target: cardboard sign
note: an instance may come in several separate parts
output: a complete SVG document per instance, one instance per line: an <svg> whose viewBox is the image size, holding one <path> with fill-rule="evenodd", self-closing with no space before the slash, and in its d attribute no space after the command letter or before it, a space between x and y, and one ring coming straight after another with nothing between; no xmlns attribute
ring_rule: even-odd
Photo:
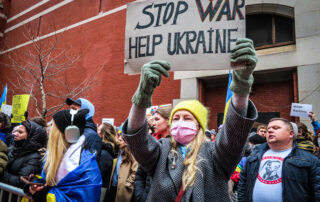
<svg viewBox="0 0 320 202"><path fill-rule="evenodd" d="M169 0L150 0L130 3L127 6L125 49L125 73L139 73L142 65L152 60L159 59L168 61L171 65L172 71L198 70L227 69L230 67L230 53L232 48L235 44L237 38L245 37L245 0L214 0L210 1L206 0L179 0L175 1Z"/></svg>
<svg viewBox="0 0 320 202"><path fill-rule="evenodd" d="M10 117L12 113L12 105L8 105L4 104L3 103L1 111L6 114Z"/></svg>
<svg viewBox="0 0 320 202"><path fill-rule="evenodd" d="M108 123L112 125L114 125L114 118L102 118L102 123Z"/></svg>
<svg viewBox="0 0 320 202"><path fill-rule="evenodd" d="M13 96L12 111L12 117L13 115L11 122L14 123L20 123L23 121L25 121L25 117L24 115L27 110L28 106L28 104L30 96L29 94L24 94L20 95L15 95Z"/></svg>
<svg viewBox="0 0 320 202"><path fill-rule="evenodd" d="M291 109L290 116L303 117L307 117L309 116L309 112L312 111L312 105L308 104L292 103Z"/></svg>

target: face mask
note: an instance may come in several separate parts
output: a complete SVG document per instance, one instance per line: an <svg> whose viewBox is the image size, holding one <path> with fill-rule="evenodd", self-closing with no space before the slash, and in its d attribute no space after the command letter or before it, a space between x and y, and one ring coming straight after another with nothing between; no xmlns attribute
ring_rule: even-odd
<svg viewBox="0 0 320 202"><path fill-rule="evenodd" d="M170 130L171 134L177 142L178 142L183 145L185 145L191 142L194 138L197 133L197 127L195 123L190 121L175 121L177 122L173 122Z"/></svg>

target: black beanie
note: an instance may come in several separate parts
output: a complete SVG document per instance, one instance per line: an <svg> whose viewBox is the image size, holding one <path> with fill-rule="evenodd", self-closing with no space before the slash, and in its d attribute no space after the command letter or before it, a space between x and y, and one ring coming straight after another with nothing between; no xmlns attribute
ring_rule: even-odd
<svg viewBox="0 0 320 202"><path fill-rule="evenodd" d="M70 110L62 110L53 115L53 119L56 125L60 131L64 134L65 128L71 125L71 117ZM85 115L90 111L87 109L81 109L83 110L79 110L74 116L73 125L77 126L79 128L80 132L80 134L82 134L84 130L86 122Z"/></svg>
<svg viewBox="0 0 320 202"><path fill-rule="evenodd" d="M261 136L256 133L252 133L249 137L249 142L250 142L255 145L258 144L262 144L266 142L266 138Z"/></svg>

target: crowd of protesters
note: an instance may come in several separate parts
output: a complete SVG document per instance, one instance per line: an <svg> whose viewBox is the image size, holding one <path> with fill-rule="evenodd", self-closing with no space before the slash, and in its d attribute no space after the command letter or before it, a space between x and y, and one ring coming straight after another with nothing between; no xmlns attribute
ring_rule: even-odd
<svg viewBox="0 0 320 202"><path fill-rule="evenodd" d="M273 118L267 123L258 125L254 133L252 127L258 116L257 110L249 98L253 78L252 74L258 59L250 39L238 39L231 55L231 62L245 62L246 68L232 71L233 80L230 89L234 92L224 123L216 129L208 129L208 109L197 100L182 101L175 106L161 106L151 114L146 114L146 109L152 105L152 95L155 88L160 85L162 76L167 76L171 66L166 62L157 60L146 64L142 67L140 82L132 99L132 106L127 119L119 128L107 123L97 124L93 121L95 109L91 102L83 98L75 99L67 98L66 103L71 109L56 112L49 124L41 118L28 119L20 124L12 127L9 116L0 112L0 166L1 182L21 188L36 201L115 201L124 202L135 201L139 202L148 201L320 201L320 165L319 160L320 124L312 111L309 115L313 129L311 132L304 123L294 123L282 118Z"/></svg>

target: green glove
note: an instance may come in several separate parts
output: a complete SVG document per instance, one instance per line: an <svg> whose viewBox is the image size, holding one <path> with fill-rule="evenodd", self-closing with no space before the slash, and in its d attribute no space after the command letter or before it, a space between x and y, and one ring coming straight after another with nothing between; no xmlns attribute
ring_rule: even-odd
<svg viewBox="0 0 320 202"><path fill-rule="evenodd" d="M231 60L231 62L245 62L246 66L246 68L245 69L233 70L232 75L232 82L230 86L230 89L235 93L239 95L248 95L250 92L253 81L254 80L252 74L256 65L258 58L255 51L252 40L245 38L239 38L236 42L236 46L232 49Z"/></svg>
<svg viewBox="0 0 320 202"><path fill-rule="evenodd" d="M155 60L148 63L144 64L141 70L141 74L140 81L139 85L134 95L131 100L134 104L142 108L147 108L151 106L152 104L151 97L155 88L160 85L161 81L161 74L162 74L167 77L169 77L168 69L169 71L170 69L170 65L168 62L159 60Z"/></svg>

